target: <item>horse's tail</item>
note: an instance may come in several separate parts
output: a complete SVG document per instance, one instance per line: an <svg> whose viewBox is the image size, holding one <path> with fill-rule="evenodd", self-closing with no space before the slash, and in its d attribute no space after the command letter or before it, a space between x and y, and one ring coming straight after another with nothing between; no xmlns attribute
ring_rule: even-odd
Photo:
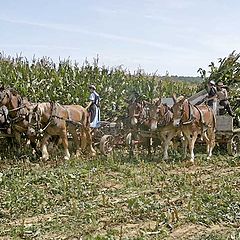
<svg viewBox="0 0 240 240"><path fill-rule="evenodd" d="M84 113L85 117L85 121L83 122L86 122L86 127L90 127L91 119L91 113L87 110L85 110L85 115Z"/></svg>

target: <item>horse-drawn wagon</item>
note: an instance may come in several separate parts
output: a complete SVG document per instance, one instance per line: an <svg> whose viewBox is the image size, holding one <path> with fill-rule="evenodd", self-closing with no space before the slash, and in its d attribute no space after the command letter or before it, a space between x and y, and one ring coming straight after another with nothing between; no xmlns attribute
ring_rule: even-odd
<svg viewBox="0 0 240 240"><path fill-rule="evenodd" d="M126 127L123 120L119 119L118 119L114 121L101 121L98 123L99 127L93 130L93 145L99 147L100 152L105 155L107 155L112 152L113 149L121 146L125 145L126 141Z"/></svg>
<svg viewBox="0 0 240 240"><path fill-rule="evenodd" d="M216 143L220 145L224 145L227 147L227 151L229 155L235 156L240 154L240 123L239 118L236 117L235 119L231 116L227 114L225 114L225 111L223 107L218 104L217 103L216 120ZM207 90L203 90L189 98L189 99L193 105L200 101L205 97L207 96ZM240 106L240 99L236 99L235 104L232 108L235 110Z"/></svg>

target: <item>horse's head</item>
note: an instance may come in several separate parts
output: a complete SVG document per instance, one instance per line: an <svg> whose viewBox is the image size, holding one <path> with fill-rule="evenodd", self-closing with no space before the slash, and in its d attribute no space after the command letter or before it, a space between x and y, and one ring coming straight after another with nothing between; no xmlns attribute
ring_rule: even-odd
<svg viewBox="0 0 240 240"><path fill-rule="evenodd" d="M139 123L139 120L142 114L143 108L142 104L138 102L135 102L131 103L128 107L128 117L129 115L131 125L135 126L136 125Z"/></svg>
<svg viewBox="0 0 240 240"><path fill-rule="evenodd" d="M36 135L39 130L40 132L41 126L41 119L42 113L41 106L38 105L40 104L32 104L29 108L28 123L28 128L27 135L30 136L34 136Z"/></svg>
<svg viewBox="0 0 240 240"><path fill-rule="evenodd" d="M150 126L151 130L156 130L158 126L164 126L168 124L172 119L172 113L170 110L170 109L167 104L161 102L161 99L157 99L157 100L152 103L154 104L151 104L149 110L149 114Z"/></svg>
<svg viewBox="0 0 240 240"><path fill-rule="evenodd" d="M0 104L1 106L6 105L8 104L11 98L11 93L9 89L2 89L4 90L0 91Z"/></svg>
<svg viewBox="0 0 240 240"><path fill-rule="evenodd" d="M20 104L21 106L22 99L20 95L18 94L16 90L9 88L5 88L7 89L0 90L0 106L6 105L9 109L13 109L19 107Z"/></svg>
<svg viewBox="0 0 240 240"><path fill-rule="evenodd" d="M160 106L162 105L161 100L162 99L159 99L155 101L151 104L150 103L149 110L149 117L150 129L153 130L157 129L159 118L160 116L159 115L161 110Z"/></svg>
<svg viewBox="0 0 240 240"><path fill-rule="evenodd" d="M181 97L177 98L176 97L174 94L173 99L174 103L172 107L173 117L173 124L175 127L179 127L184 114L186 100L184 96L179 96Z"/></svg>

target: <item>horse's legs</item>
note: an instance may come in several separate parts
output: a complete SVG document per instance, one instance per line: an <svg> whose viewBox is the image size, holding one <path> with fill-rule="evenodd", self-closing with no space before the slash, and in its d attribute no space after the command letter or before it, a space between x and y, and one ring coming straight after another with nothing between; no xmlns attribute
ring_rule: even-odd
<svg viewBox="0 0 240 240"><path fill-rule="evenodd" d="M204 138L207 145L207 155L208 155L207 157L209 160L212 155L212 151L215 145L215 133L213 129L208 129L208 134L207 138Z"/></svg>
<svg viewBox="0 0 240 240"><path fill-rule="evenodd" d="M148 153L149 156L151 156L152 152L152 138L146 138L145 140L147 145Z"/></svg>
<svg viewBox="0 0 240 240"><path fill-rule="evenodd" d="M194 163L194 148L195 142L197 138L197 134L195 131L192 136L189 136L188 141L189 145L190 157L190 162Z"/></svg>
<svg viewBox="0 0 240 240"><path fill-rule="evenodd" d="M79 154L80 143L80 139L77 133L77 128L74 126L69 126L69 129L68 129L72 136L74 145L76 149L76 156L80 155Z"/></svg>
<svg viewBox="0 0 240 240"><path fill-rule="evenodd" d="M80 136L81 148L82 150L86 149L87 145L87 136L86 131L88 130L86 130L82 127L81 126Z"/></svg>
<svg viewBox="0 0 240 240"><path fill-rule="evenodd" d="M168 150L170 143L170 142L174 136L174 134L170 132L168 133L167 133L163 135L164 149L164 153L163 160L167 160L169 156L168 155Z"/></svg>
<svg viewBox="0 0 240 240"><path fill-rule="evenodd" d="M185 135L182 139L183 149L183 158L186 159L187 155L187 150L188 146L189 142L188 144L188 140Z"/></svg>
<svg viewBox="0 0 240 240"><path fill-rule="evenodd" d="M21 135L19 131L15 130L13 132L15 140L15 145L14 143L15 147L14 145L14 151L16 151L16 152L19 156L21 149Z"/></svg>
<svg viewBox="0 0 240 240"><path fill-rule="evenodd" d="M65 160L69 160L70 158L70 154L68 148L68 141L67 132L65 131L61 136L63 148L64 148L65 155L64 158Z"/></svg>
<svg viewBox="0 0 240 240"><path fill-rule="evenodd" d="M50 137L50 135L46 134L45 133L41 142L41 146L42 158L44 160L48 160L49 158L49 156L47 148L47 142Z"/></svg>
<svg viewBox="0 0 240 240"><path fill-rule="evenodd" d="M90 128L85 128L86 140L90 151L90 155L93 156L97 155L96 154L96 151L94 149L92 145L92 141L91 130Z"/></svg>
<svg viewBox="0 0 240 240"><path fill-rule="evenodd" d="M30 140L30 144L34 153L36 153L36 155L41 156L41 150L38 149L37 144L37 139L34 137L32 137L28 136L29 140Z"/></svg>

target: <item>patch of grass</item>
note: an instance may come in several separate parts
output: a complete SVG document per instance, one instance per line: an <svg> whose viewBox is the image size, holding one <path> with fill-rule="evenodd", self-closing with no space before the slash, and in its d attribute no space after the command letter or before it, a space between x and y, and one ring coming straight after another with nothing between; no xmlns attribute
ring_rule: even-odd
<svg viewBox="0 0 240 240"><path fill-rule="evenodd" d="M55 239L70 238L82 236L86 239L160 239L171 238L177 229L186 224L194 224L208 228L215 224L238 228L240 223L239 186L239 180L240 170L237 164L232 164L233 158L222 156L215 156L210 161L204 160L205 155L197 154L196 166L187 166L185 161L154 161L154 157L146 160L144 155L139 155L130 160L124 152L119 151L114 153L111 157L97 157L93 159L84 158L72 158L67 163L58 159L52 160L47 163L39 163L30 164L24 161L8 164L4 162L0 184L1 189L0 196L0 236L19 238Z"/></svg>

